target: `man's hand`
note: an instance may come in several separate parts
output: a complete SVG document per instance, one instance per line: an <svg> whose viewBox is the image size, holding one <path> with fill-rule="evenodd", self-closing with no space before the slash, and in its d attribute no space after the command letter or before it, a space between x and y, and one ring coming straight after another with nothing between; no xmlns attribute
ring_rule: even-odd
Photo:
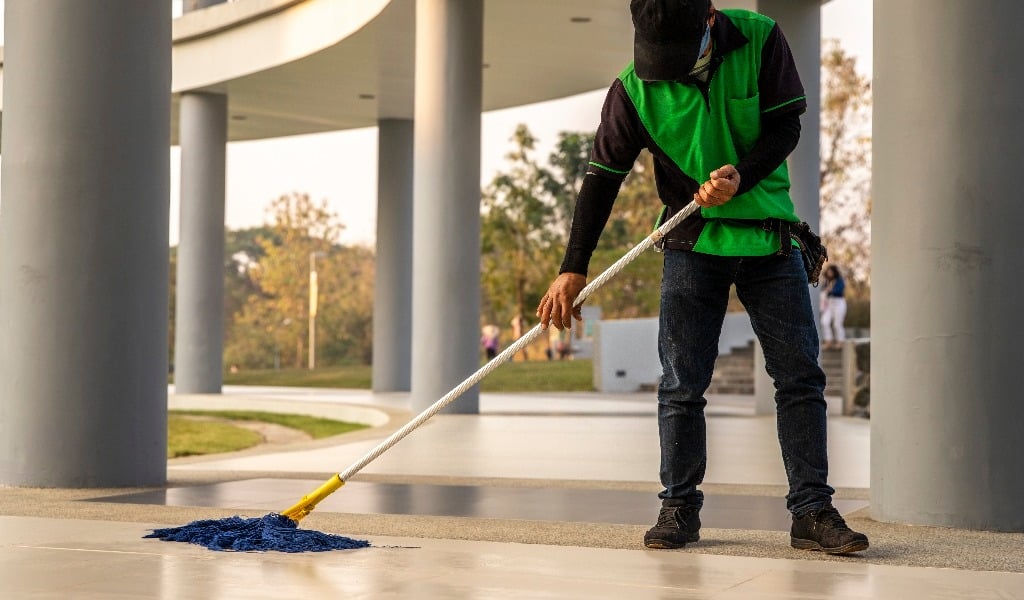
<svg viewBox="0 0 1024 600"><path fill-rule="evenodd" d="M729 201L737 192L740 184L740 174L733 165L726 165L710 173L710 179L702 185L694 197L694 201L703 208L709 208L722 205Z"/></svg>
<svg viewBox="0 0 1024 600"><path fill-rule="evenodd" d="M540 319L541 329L547 329L549 322L557 329L567 329L572 327L572 318L582 321L581 307L573 307L573 303L576 297L586 284L586 276L579 274L566 272L561 274L552 282L537 308L536 314Z"/></svg>

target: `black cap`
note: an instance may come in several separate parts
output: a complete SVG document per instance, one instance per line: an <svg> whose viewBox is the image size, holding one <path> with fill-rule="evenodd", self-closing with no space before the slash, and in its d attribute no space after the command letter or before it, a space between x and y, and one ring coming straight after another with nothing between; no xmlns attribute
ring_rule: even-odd
<svg viewBox="0 0 1024 600"><path fill-rule="evenodd" d="M692 69L698 56L710 9L710 0L631 0L630 7L635 31L634 44L634 69L639 78L646 81L674 81L684 79Z"/></svg>

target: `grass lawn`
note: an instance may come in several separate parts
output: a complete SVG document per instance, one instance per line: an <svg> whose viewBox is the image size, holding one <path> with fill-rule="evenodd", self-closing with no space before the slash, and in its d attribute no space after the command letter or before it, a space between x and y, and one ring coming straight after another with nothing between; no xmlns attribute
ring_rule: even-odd
<svg viewBox="0 0 1024 600"><path fill-rule="evenodd" d="M488 392L544 392L567 391L593 391L592 362L589 358L580 360L548 361L527 361L506 363L497 369L481 382L481 390Z"/></svg>
<svg viewBox="0 0 1024 600"><path fill-rule="evenodd" d="M534 361L512 362L502 365L481 382L481 390L488 392L538 392L561 391L593 391L592 361L588 359L568 361ZM334 388L367 389L371 388L371 367L366 365L320 367L311 372L305 369L245 370L224 375L224 383L231 385L253 385L299 387L327 387Z"/></svg>
<svg viewBox="0 0 1024 600"><path fill-rule="evenodd" d="M263 439L258 433L223 422L194 420L171 412L168 419L168 458L229 452L244 449L259 444Z"/></svg>
<svg viewBox="0 0 1024 600"><path fill-rule="evenodd" d="M184 456L238 451L258 444L263 440L258 433L233 425L229 421L254 421L272 423L304 431L314 438L327 437L366 427L362 425L306 416L250 411L191 411L176 410L169 413L169 458ZM591 359L567 361L534 361L512 362L502 365L481 382L481 389L486 392L552 392L593 390ZM245 370L224 375L224 384L243 385L371 389L371 367L367 365L321 367L311 371L305 369ZM220 420L197 420L193 417L215 418Z"/></svg>
<svg viewBox="0 0 1024 600"><path fill-rule="evenodd" d="M309 416L253 411L225 411L175 410L169 412L168 458L235 451L258 445L263 438L257 433L224 421L207 419L222 419L230 421L251 421L277 424L302 431L317 439L366 428L364 424L339 421ZM206 417L202 421L191 417Z"/></svg>
<svg viewBox="0 0 1024 600"><path fill-rule="evenodd" d="M251 370L241 370L236 373L225 373L224 384L233 385L283 386L288 387L312 387L366 389L371 388L371 367L367 365L349 365L345 366L323 366L314 370L291 368Z"/></svg>

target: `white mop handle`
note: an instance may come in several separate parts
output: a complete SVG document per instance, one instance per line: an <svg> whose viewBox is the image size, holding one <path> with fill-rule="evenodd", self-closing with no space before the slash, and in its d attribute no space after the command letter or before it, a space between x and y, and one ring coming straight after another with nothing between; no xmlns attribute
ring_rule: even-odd
<svg viewBox="0 0 1024 600"><path fill-rule="evenodd" d="M383 441L344 471L337 475L344 482L397 443L477 383L528 345L544 331L539 323L449 392ZM574 306L579 306L595 291L613 277L640 254L648 249L673 228L699 208L693 201L666 221L642 241L583 288L574 301Z"/></svg>

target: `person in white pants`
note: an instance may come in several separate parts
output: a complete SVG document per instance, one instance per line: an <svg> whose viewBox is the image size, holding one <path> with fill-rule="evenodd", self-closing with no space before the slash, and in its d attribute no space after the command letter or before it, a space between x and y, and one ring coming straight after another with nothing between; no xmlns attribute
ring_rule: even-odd
<svg viewBox="0 0 1024 600"><path fill-rule="evenodd" d="M828 349L839 348L845 340L844 322L847 310L847 306L845 298L845 282L838 268L831 264L823 271L821 319L823 339L823 348Z"/></svg>

